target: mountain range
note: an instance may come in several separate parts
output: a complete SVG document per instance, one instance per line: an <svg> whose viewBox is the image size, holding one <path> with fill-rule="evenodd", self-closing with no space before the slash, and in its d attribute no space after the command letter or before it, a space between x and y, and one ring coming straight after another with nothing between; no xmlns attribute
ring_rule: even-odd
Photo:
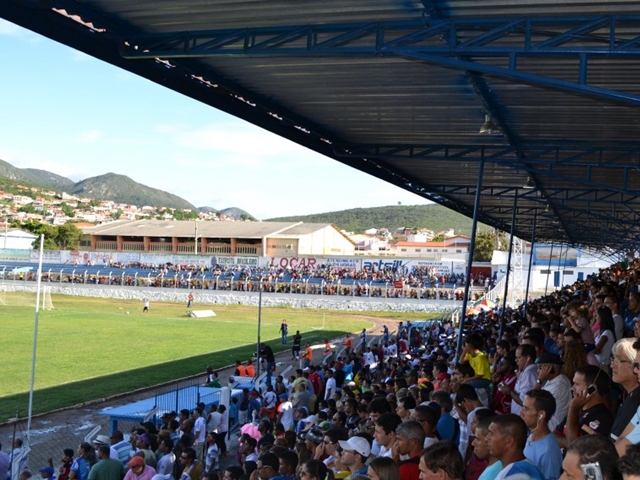
<svg viewBox="0 0 640 480"><path fill-rule="evenodd" d="M399 228L428 229L436 233L447 230L453 229L455 233L470 236L472 223L470 218L437 204L407 206L403 205L367 208L360 208L302 216L293 216L272 218L267 221L280 221L295 222L299 221L313 223L331 223L342 229L351 232L363 232L372 228L386 228L392 232ZM482 224L478 224L479 231L490 230L489 226Z"/></svg>
<svg viewBox="0 0 640 480"><path fill-rule="evenodd" d="M8 179L13 182L21 182L35 187L39 187L82 197L86 197L101 200L110 200L122 203L131 204L140 207L147 205L155 207L167 207L179 209L188 209L209 212L221 213L233 218L241 218L243 214L252 217L248 213L241 209L234 207L218 210L211 207L196 207L184 199L176 195L138 183L126 176L113 173L88 178L78 182L45 170L26 168L18 168L5 161L0 160L0 176Z"/></svg>
<svg viewBox="0 0 640 480"><path fill-rule="evenodd" d="M120 203L132 204L141 207L146 205L156 207L197 210L206 213L212 212L240 219L255 219L247 211L234 207L219 210L209 206L196 207L184 199L176 195L138 183L127 176L111 173L85 179L78 182L45 170L15 167L5 161L0 160L0 181L3 177L11 183L18 183L69 194L101 200L110 200ZM278 221L316 223L331 223L346 231L363 232L371 228L386 228L393 232L397 229L405 227L415 229L426 228L436 232L453 229L456 234L470 235L471 219L438 204L409 206L402 205L370 208L360 208L309 215L272 218L266 221ZM479 224L481 230L489 229L487 225Z"/></svg>

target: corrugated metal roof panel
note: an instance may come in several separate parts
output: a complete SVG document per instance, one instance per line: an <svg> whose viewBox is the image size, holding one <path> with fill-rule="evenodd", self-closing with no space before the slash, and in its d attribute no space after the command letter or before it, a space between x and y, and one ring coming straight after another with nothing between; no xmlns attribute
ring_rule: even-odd
<svg viewBox="0 0 640 480"><path fill-rule="evenodd" d="M329 0L322 2L272 0L197 1L61 0L59 5L106 29L101 33L93 32L34 2L7 0L0 2L0 15L260 126L346 164L434 200L468 215L472 213L481 159L485 161L480 208L481 220L508 231L516 194L518 198L517 234L529 240L535 220L539 239L554 239L603 247L609 244L621 249L640 244L640 172L640 82L640 52L633 39L640 37L640 20L626 17L640 14L640 3L629 1L569 0L455 0L451 1ZM453 43L468 40L473 52L437 53L430 57L417 49L362 50L372 38L353 36L351 54L339 49L292 54L282 51L249 55L241 52L244 38L234 39L238 52L224 51L220 55L185 58L182 50L165 63L122 57L118 47L131 35L157 32L174 33L216 29L248 29L256 27L338 25L369 26L378 22L415 22L401 29L418 29L420 25L433 27L445 19L465 21ZM521 51L525 43L521 28L486 41L500 52L472 48L485 43L480 36L503 21L528 17L552 18L532 26L531 44L546 43L549 49ZM617 15L615 38L611 40L606 22L571 34L571 23L584 16ZM452 40L452 28L414 43L424 51ZM487 112L503 133L479 136ZM626 43L626 50L596 57L595 51L610 44L617 48ZM302 48L310 38L301 36L293 43ZM575 53L588 46L592 51L582 57ZM329 33L317 33L316 41L328 38ZM407 30L388 34L396 40ZM338 40L333 45L340 48L344 40Z"/></svg>

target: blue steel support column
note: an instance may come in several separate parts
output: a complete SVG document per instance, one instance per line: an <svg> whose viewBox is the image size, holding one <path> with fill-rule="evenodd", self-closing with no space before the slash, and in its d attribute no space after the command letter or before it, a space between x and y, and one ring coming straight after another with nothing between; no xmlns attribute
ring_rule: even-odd
<svg viewBox="0 0 640 480"><path fill-rule="evenodd" d="M478 177L473 214L471 237L469 248L469 258L467 264L467 268L465 282L465 289L464 293L461 318L459 328L459 335L456 355L457 354L459 356L462 346L462 339L463 329L466 317L466 313L470 290L470 281L472 269L473 257L475 246L479 209L480 199L485 161L483 150L481 157L479 166Z"/></svg>
<svg viewBox="0 0 640 480"><path fill-rule="evenodd" d="M529 304L528 303L529 293L531 273L532 262L534 246L536 232L537 220L537 212L534 216L534 222L532 232L530 250L528 269L528 274L525 295L525 305Z"/></svg>
<svg viewBox="0 0 640 480"><path fill-rule="evenodd" d="M516 189L514 199L511 228L510 236L509 251L507 263L507 269L506 273L503 303L500 326L499 335L498 339L501 340L502 338L504 326L506 318L506 312L508 292L508 286L510 274L512 257L513 247L513 238L515 230L515 225L517 208L518 192Z"/></svg>

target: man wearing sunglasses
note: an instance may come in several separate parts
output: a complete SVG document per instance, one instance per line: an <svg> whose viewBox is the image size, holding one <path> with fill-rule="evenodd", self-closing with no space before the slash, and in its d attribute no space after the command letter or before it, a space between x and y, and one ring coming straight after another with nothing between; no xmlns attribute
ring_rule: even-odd
<svg viewBox="0 0 640 480"><path fill-rule="evenodd" d="M640 443L640 407L634 415L631 420L617 440L615 444L617 452L621 456L625 455L627 446ZM632 366L637 379L640 383L640 340L636 340L633 346L636 351L635 360Z"/></svg>
<svg viewBox="0 0 640 480"><path fill-rule="evenodd" d="M612 381L619 385L623 389L622 403L618 409L611 431L611 437L614 442L620 437L640 406L640 383L634 371L633 365L635 361L636 351L633 346L636 338L625 338L616 342L612 348L611 363Z"/></svg>
<svg viewBox="0 0 640 480"><path fill-rule="evenodd" d="M180 454L180 464L183 468L181 473L180 480L198 480L202 478L203 470L203 464L196 457L196 451L192 448L187 448Z"/></svg>
<svg viewBox="0 0 640 480"><path fill-rule="evenodd" d="M279 470L279 459L275 454L271 453L265 453L258 458L257 465L258 476L260 480L265 480L276 479L280 477Z"/></svg>

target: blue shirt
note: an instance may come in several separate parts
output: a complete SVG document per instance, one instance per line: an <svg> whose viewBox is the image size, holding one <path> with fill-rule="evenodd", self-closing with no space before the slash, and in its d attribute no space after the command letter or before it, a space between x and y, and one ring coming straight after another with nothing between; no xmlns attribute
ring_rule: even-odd
<svg viewBox="0 0 640 480"><path fill-rule="evenodd" d="M560 477L562 466L562 453L559 445L553 433L551 433L543 438L532 442L530 435L524 450L524 456L537 466L547 480L556 480Z"/></svg>
<svg viewBox="0 0 640 480"><path fill-rule="evenodd" d="M83 457L79 457L74 460L70 470L76 473L76 478L79 480L87 480L91 466L89 460Z"/></svg>
<svg viewBox="0 0 640 480"><path fill-rule="evenodd" d="M499 473L495 480L546 480L544 476L536 466L528 460L522 460L508 465Z"/></svg>
<svg viewBox="0 0 640 480"><path fill-rule="evenodd" d="M261 407L261 402L257 398L250 400L247 416L248 414L248 421L252 421L253 415L252 417L254 410L256 413L256 419L259 419L260 417L259 415Z"/></svg>
<svg viewBox="0 0 640 480"><path fill-rule="evenodd" d="M494 480L502 469L503 467L501 461L497 461L486 468L478 478L478 480Z"/></svg>
<svg viewBox="0 0 640 480"><path fill-rule="evenodd" d="M437 430L440 440L450 440L454 442L454 443L458 443L460 429L456 427L457 420L454 419L449 412L444 412L441 416L437 424Z"/></svg>

